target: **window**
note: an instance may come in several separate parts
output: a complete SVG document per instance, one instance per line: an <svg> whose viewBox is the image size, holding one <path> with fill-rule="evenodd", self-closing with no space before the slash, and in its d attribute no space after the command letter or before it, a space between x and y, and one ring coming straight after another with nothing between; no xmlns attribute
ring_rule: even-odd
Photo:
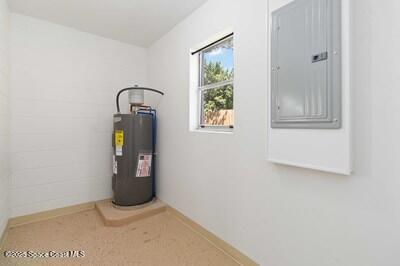
<svg viewBox="0 0 400 266"><path fill-rule="evenodd" d="M204 128L227 129L234 127L234 110L233 106L234 82L233 43L233 34L230 35L209 45L197 52L199 65L198 78L198 107L199 109L198 128Z"/></svg>

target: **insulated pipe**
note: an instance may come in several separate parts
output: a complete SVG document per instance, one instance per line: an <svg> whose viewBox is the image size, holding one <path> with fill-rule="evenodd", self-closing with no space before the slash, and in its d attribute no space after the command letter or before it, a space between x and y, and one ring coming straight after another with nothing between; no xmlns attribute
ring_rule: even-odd
<svg viewBox="0 0 400 266"><path fill-rule="evenodd" d="M116 97L117 114L118 113L120 113L120 109L119 100L120 94L126 91L135 90L143 90L150 91L164 95L164 93L158 90L150 88L140 87L128 87L130 88L126 88L119 91Z"/></svg>

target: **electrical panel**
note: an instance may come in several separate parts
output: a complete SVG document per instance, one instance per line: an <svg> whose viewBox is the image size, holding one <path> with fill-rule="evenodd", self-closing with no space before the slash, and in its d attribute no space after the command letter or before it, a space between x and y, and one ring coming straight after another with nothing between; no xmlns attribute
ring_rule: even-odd
<svg viewBox="0 0 400 266"><path fill-rule="evenodd" d="M285 128L336 129L341 128L341 0L295 0L272 13L271 66L271 128Z"/></svg>

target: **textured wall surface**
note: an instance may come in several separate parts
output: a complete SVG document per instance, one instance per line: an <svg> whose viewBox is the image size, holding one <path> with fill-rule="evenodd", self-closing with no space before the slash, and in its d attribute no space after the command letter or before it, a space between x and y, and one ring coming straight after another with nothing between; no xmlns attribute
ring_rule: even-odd
<svg viewBox="0 0 400 266"><path fill-rule="evenodd" d="M6 0L0 0L0 236L1 236L6 225L9 215L9 184L11 172L10 170L9 149L10 138L9 129L9 119L10 115L9 106L9 13Z"/></svg>
<svg viewBox="0 0 400 266"><path fill-rule="evenodd" d="M115 111L115 95L117 90L127 86L146 83L146 50L141 48L96 36L40 20L20 15L11 14L11 108L12 112L11 133L11 158L12 172L11 195L12 217L110 197L111 193L112 158L111 135L113 123L112 116Z"/></svg>

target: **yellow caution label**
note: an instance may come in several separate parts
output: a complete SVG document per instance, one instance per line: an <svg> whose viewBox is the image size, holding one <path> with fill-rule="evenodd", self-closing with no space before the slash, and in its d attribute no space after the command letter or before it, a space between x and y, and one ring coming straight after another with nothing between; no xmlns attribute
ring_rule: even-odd
<svg viewBox="0 0 400 266"><path fill-rule="evenodd" d="M118 147L122 147L124 144L124 134L123 130L115 130L115 146Z"/></svg>

